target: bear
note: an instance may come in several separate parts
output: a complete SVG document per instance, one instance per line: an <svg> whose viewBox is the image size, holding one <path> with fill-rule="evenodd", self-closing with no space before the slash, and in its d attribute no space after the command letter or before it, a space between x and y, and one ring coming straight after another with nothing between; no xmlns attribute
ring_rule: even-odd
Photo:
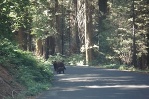
<svg viewBox="0 0 149 99"><path fill-rule="evenodd" d="M66 68L63 61L53 61L52 64L53 62L54 70L58 73L56 74L61 74L61 71L64 75L64 70L66 70Z"/></svg>

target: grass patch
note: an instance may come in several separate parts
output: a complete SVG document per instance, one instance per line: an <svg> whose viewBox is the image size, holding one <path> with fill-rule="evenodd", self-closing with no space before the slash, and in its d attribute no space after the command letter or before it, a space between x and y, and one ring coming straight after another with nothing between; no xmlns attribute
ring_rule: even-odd
<svg viewBox="0 0 149 99"><path fill-rule="evenodd" d="M145 70L138 69L133 66L122 65L114 64L110 64L108 65L102 65L99 67L103 68L112 69L116 69L124 71L124 70L128 71L132 71L144 73L149 73L149 69L145 69Z"/></svg>
<svg viewBox="0 0 149 99"><path fill-rule="evenodd" d="M118 69L120 66L116 64L111 64L107 65L104 65L100 66L101 68L114 69Z"/></svg>

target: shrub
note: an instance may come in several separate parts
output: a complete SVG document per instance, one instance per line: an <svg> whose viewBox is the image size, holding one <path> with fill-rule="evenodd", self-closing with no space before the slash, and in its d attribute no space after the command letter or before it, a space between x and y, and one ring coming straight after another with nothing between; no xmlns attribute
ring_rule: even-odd
<svg viewBox="0 0 149 99"><path fill-rule="evenodd" d="M4 67L14 76L15 80L27 88L26 93L28 95L33 95L37 94L43 90L47 89L51 86L49 82L51 82L53 75L53 73L51 69L50 64L49 62L42 59L39 59L30 52L20 50L9 41L10 40L5 39L4 40L0 40L0 64Z"/></svg>
<svg viewBox="0 0 149 99"><path fill-rule="evenodd" d="M52 61L63 61L64 60L65 62L66 59L67 58L59 53L57 53L57 54L52 56L52 55L49 56L48 61L49 62L52 64Z"/></svg>
<svg viewBox="0 0 149 99"><path fill-rule="evenodd" d="M83 65L84 63L84 59L82 54L74 54L70 56L66 59L67 63L69 63L71 65Z"/></svg>

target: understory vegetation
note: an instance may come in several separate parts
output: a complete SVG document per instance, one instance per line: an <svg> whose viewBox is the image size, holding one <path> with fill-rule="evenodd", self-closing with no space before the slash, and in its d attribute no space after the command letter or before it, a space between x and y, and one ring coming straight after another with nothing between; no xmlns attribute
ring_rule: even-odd
<svg viewBox="0 0 149 99"><path fill-rule="evenodd" d="M149 73L149 69L141 70L143 69L138 69L133 66L124 65L114 64L109 64L107 65L100 65L99 67L103 68L112 69L116 69L124 71L132 71L136 72Z"/></svg>
<svg viewBox="0 0 149 99"><path fill-rule="evenodd" d="M7 69L12 76L13 74L13 77L17 82L25 87L25 90L21 91L25 94L24 95L30 96L35 95L44 90L48 90L51 85L51 84L53 73L51 69L51 66L49 62L37 57L33 55L33 53L25 51L20 50L9 41L10 40L5 39L3 40L1 40L0 47L0 65Z"/></svg>

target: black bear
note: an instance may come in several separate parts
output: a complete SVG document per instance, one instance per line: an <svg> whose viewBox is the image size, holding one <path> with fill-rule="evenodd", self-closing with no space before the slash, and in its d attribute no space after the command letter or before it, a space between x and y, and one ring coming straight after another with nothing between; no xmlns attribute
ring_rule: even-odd
<svg viewBox="0 0 149 99"><path fill-rule="evenodd" d="M58 74L61 74L61 71L64 75L64 70L66 70L66 68L63 62L62 60L62 62L58 62L54 61L53 63L54 69Z"/></svg>
<svg viewBox="0 0 149 99"><path fill-rule="evenodd" d="M57 71L57 62L56 61L52 61L53 67L54 65L54 70Z"/></svg>

